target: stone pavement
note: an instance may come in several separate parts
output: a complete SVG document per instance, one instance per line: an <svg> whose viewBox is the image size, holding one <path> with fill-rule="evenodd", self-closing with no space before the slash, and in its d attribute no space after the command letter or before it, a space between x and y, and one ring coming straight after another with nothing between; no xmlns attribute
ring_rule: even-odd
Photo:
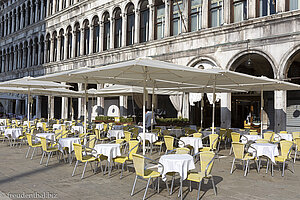
<svg viewBox="0 0 300 200"><path fill-rule="evenodd" d="M5 143L0 143L0 199L18 198L15 194L23 195L27 194L44 195L44 197L55 197L58 199L99 199L103 200L110 199L142 199L146 182L138 180L133 198L130 195L134 179L134 173L126 171L122 180L119 179L119 170L113 169L111 177L101 173L93 174L88 165L84 180L79 179L83 169L83 165L78 166L75 177L71 177L72 172L75 162L72 165L61 162L59 163L55 156L51 159L48 167L38 164L42 155L38 154L32 160L24 158L28 147L24 144L21 148L15 147L10 147ZM274 177L269 173L265 174L265 168L258 174L255 169L255 165L251 161L251 170L247 177L244 177L240 165L230 176L230 169L233 156L228 156L228 150L221 150L220 154L227 156L221 158L220 161L216 160L212 174L213 173L217 188L218 196L214 195L211 183L206 181L201 190L202 199L250 199L255 200L270 199L274 200L291 199L300 200L300 158L295 162L295 175L288 169L286 170L285 177L281 177L280 173L276 167L274 171ZM177 179L175 187L175 193L170 196L167 193L165 184L161 182L161 192L158 194L149 188L147 195L148 199L157 199L161 200L166 199L177 199L179 180ZM193 184L193 191L187 193L188 186L187 181L184 185L184 193L185 199L196 199L198 184ZM159 158L156 152L151 158Z"/></svg>

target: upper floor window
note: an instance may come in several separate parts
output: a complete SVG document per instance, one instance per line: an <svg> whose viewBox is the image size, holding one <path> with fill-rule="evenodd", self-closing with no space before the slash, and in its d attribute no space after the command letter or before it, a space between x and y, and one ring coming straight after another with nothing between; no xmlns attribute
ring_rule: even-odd
<svg viewBox="0 0 300 200"><path fill-rule="evenodd" d="M134 6L131 2L127 9L127 23L126 32L127 30L126 37L126 45L132 45L134 42L134 37L135 23L135 19Z"/></svg>
<svg viewBox="0 0 300 200"><path fill-rule="evenodd" d="M161 0L156 0L155 9L155 39L160 39L164 37L165 19L165 3Z"/></svg>
<svg viewBox="0 0 300 200"><path fill-rule="evenodd" d="M247 0L233 0L233 14L234 12L233 21L235 22L239 22L247 19Z"/></svg>
<svg viewBox="0 0 300 200"><path fill-rule="evenodd" d="M190 31L195 31L200 30L202 25L201 26L202 18L202 0L191 0L190 7Z"/></svg>
<svg viewBox="0 0 300 200"><path fill-rule="evenodd" d="M149 11L148 2L149 1L145 0L141 3L140 12L140 42L145 42L149 40Z"/></svg>
<svg viewBox="0 0 300 200"><path fill-rule="evenodd" d="M182 19L183 5L182 0L174 0L176 1L172 1L171 8L171 35L177 35L182 32Z"/></svg>
<svg viewBox="0 0 300 200"><path fill-rule="evenodd" d="M259 17L275 14L276 12L276 0L259 0Z"/></svg>
<svg viewBox="0 0 300 200"><path fill-rule="evenodd" d="M103 50L106 50L110 48L110 26L109 15L110 14L106 13L104 15L104 21L103 19L104 26L103 41Z"/></svg>
<svg viewBox="0 0 300 200"><path fill-rule="evenodd" d="M122 19L121 10L122 9L118 8L115 11L114 16L115 14L114 19L115 20L114 27L114 48L117 48L121 47L122 39Z"/></svg>
<svg viewBox="0 0 300 200"><path fill-rule="evenodd" d="M221 26L223 23L223 0L210 0L210 26L213 27Z"/></svg>

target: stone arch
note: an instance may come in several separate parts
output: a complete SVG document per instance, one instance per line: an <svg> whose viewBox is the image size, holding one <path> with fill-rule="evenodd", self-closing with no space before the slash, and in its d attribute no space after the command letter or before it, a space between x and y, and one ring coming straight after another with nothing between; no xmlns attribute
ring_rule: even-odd
<svg viewBox="0 0 300 200"><path fill-rule="evenodd" d="M277 72L276 64L274 60L271 55L268 54L260 50L255 49L251 49L243 51L242 51L238 53L233 56L232 57L229 61L225 69L235 71L236 69L239 65L235 66L233 65L239 62L241 62L243 61L238 59L245 59L245 56L250 55L250 60L251 58L251 56L257 56L257 55L262 57L263 58L269 63L271 67L272 73L273 78L276 78Z"/></svg>
<svg viewBox="0 0 300 200"><path fill-rule="evenodd" d="M196 67L196 65L202 62L207 63L211 63L211 65L217 67L217 68L221 68L221 66L213 57L207 56L198 56L190 60L187 64L187 66L192 67ZM209 68L204 66L203 66L205 68Z"/></svg>
<svg viewBox="0 0 300 200"><path fill-rule="evenodd" d="M299 52L300 54L300 44L296 46L291 48L288 52L285 53L283 57L280 61L280 63L278 71L278 76L280 79L284 79L287 78L287 73L289 69L291 64L292 64L292 60L296 58L295 57Z"/></svg>

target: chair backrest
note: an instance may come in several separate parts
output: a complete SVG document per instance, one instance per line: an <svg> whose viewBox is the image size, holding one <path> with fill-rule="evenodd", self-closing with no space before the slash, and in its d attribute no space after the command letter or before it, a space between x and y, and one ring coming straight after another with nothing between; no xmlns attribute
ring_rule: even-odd
<svg viewBox="0 0 300 200"><path fill-rule="evenodd" d="M145 163L144 159L145 160L144 156L137 154L132 154L133 161L136 174L136 175L140 176L144 176L144 161Z"/></svg>
<svg viewBox="0 0 300 200"><path fill-rule="evenodd" d="M300 151L300 137L298 137L294 139L294 143L295 143L297 147L297 151Z"/></svg>
<svg viewBox="0 0 300 200"><path fill-rule="evenodd" d="M137 153L137 152L139 145L139 141L135 140L131 140L130 142L129 140L129 150L128 157L131 161L132 159L132 155Z"/></svg>
<svg viewBox="0 0 300 200"><path fill-rule="evenodd" d="M138 127L135 127L131 130L132 134L132 138L136 139L138 136L139 132L139 128Z"/></svg>
<svg viewBox="0 0 300 200"><path fill-rule="evenodd" d="M95 146L96 139L96 135L89 135L89 139L88 146L90 148L94 148Z"/></svg>
<svg viewBox="0 0 300 200"><path fill-rule="evenodd" d="M115 142L117 144L122 144L124 141L124 139L116 139Z"/></svg>
<svg viewBox="0 0 300 200"><path fill-rule="evenodd" d="M202 137L202 133L193 133L193 137L201 138Z"/></svg>
<svg viewBox="0 0 300 200"><path fill-rule="evenodd" d="M292 132L292 135L293 139L300 137L300 132Z"/></svg>
<svg viewBox="0 0 300 200"><path fill-rule="evenodd" d="M62 134L61 138L67 138L68 134L69 131L67 130L63 130L61 134Z"/></svg>
<svg viewBox="0 0 300 200"><path fill-rule="evenodd" d="M239 142L240 140L240 134L235 132L232 132L231 135L232 142Z"/></svg>
<svg viewBox="0 0 300 200"><path fill-rule="evenodd" d="M47 151L47 145L46 138L42 137L40 137L42 147L43 151Z"/></svg>
<svg viewBox="0 0 300 200"><path fill-rule="evenodd" d="M215 150L217 146L218 142L219 135L217 134L210 134L209 137L210 146L211 150Z"/></svg>
<svg viewBox="0 0 300 200"><path fill-rule="evenodd" d="M189 148L183 147L181 148L176 148L176 154L189 154L190 150Z"/></svg>
<svg viewBox="0 0 300 200"><path fill-rule="evenodd" d="M131 140L131 132L127 131L124 131L125 141L128 142Z"/></svg>
<svg viewBox="0 0 300 200"><path fill-rule="evenodd" d="M94 129L94 132L96 136L96 139L100 140L101 138L99 129Z"/></svg>
<svg viewBox="0 0 300 200"><path fill-rule="evenodd" d="M292 145L293 147L293 142L291 141L282 140L281 142L280 140L281 155L281 157L282 155L285 159L290 158L291 151Z"/></svg>
<svg viewBox="0 0 300 200"><path fill-rule="evenodd" d="M274 137L274 132L267 132L263 134L265 140L272 141L273 141Z"/></svg>
<svg viewBox="0 0 300 200"><path fill-rule="evenodd" d="M163 133L164 136L166 136L170 135L170 131L168 130L164 130Z"/></svg>
<svg viewBox="0 0 300 200"><path fill-rule="evenodd" d="M227 130L223 128L221 128L220 131L220 138L222 139L226 136Z"/></svg>
<svg viewBox="0 0 300 200"><path fill-rule="evenodd" d="M174 148L174 137L167 135L165 135L164 138L165 143L167 150L173 150Z"/></svg>
<svg viewBox="0 0 300 200"><path fill-rule="evenodd" d="M250 135L258 135L258 132L254 131L250 131Z"/></svg>
<svg viewBox="0 0 300 200"><path fill-rule="evenodd" d="M204 151L206 152L202 152L201 151L200 156L201 172L205 172L206 168L207 170L207 175L210 174L211 170L212 170L213 162L214 162L213 160L215 156L215 153L210 151Z"/></svg>
<svg viewBox="0 0 300 200"><path fill-rule="evenodd" d="M28 141L29 146L32 146L32 135L30 133L26 133L27 143Z"/></svg>
<svg viewBox="0 0 300 200"><path fill-rule="evenodd" d="M73 143L74 150L76 159L80 161L82 161L82 148L81 144Z"/></svg>
<svg viewBox="0 0 300 200"><path fill-rule="evenodd" d="M186 135L190 135L196 133L197 131L193 129L190 129L186 131Z"/></svg>
<svg viewBox="0 0 300 200"><path fill-rule="evenodd" d="M46 123L42 123L43 130L46 131L47 131Z"/></svg>
<svg viewBox="0 0 300 200"><path fill-rule="evenodd" d="M259 139L255 141L257 142L255 143L269 143L269 141L264 139Z"/></svg>
<svg viewBox="0 0 300 200"><path fill-rule="evenodd" d="M289 132L285 131L280 131L281 134L287 134Z"/></svg>
<svg viewBox="0 0 300 200"><path fill-rule="evenodd" d="M108 124L103 124L103 131L106 132L108 131Z"/></svg>
<svg viewBox="0 0 300 200"><path fill-rule="evenodd" d="M234 142L232 143L234 155L236 159L243 159L244 155L244 151L245 145L242 143L236 142Z"/></svg>

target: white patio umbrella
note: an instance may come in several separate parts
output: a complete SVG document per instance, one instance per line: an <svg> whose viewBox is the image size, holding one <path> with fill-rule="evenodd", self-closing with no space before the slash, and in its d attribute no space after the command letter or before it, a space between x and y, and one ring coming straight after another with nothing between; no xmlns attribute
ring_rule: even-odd
<svg viewBox="0 0 300 200"><path fill-rule="evenodd" d="M30 105L30 95L31 89L36 88L42 89L53 88L66 88L71 86L69 86L60 84L60 83L51 82L47 81L35 80L34 78L30 77L23 77L23 78L11 80L3 82L0 83L0 86L13 88L20 88L27 89L28 99L27 108L27 120L29 125L30 111L29 113Z"/></svg>
<svg viewBox="0 0 300 200"><path fill-rule="evenodd" d="M217 74L214 72L208 72L202 71L198 69L187 67L165 62L149 59L137 59L133 60L124 62L106 66L103 66L91 69L87 69L82 71L72 72L67 72L67 74L61 74L56 77L53 75L47 75L38 79L43 80L52 80L58 81L63 79L68 82L102 83L110 83L134 86L143 86L143 133L145 136L145 111L146 87L154 88L171 87L197 86L200 84L185 84L186 80L194 80L194 81L211 76L213 74ZM143 154L145 154L145 137L144 136L143 147ZM73 81L69 81L70 78Z"/></svg>

